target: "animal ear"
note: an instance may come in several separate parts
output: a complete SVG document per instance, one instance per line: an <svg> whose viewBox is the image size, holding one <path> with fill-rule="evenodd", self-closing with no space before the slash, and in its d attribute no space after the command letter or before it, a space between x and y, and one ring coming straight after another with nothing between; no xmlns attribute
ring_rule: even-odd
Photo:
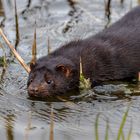
<svg viewBox="0 0 140 140"><path fill-rule="evenodd" d="M71 67L66 65L61 64L56 66L56 70L61 72L64 73L65 76L68 77L71 75L72 69Z"/></svg>
<svg viewBox="0 0 140 140"><path fill-rule="evenodd" d="M33 70L34 69L36 64L32 62L30 64L30 69Z"/></svg>

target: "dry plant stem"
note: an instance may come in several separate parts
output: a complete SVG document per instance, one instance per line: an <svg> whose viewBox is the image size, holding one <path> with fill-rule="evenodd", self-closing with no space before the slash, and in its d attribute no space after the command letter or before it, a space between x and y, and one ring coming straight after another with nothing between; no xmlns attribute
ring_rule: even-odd
<svg viewBox="0 0 140 140"><path fill-rule="evenodd" d="M37 51L36 38L36 28L35 26L34 37L32 48L32 58L31 63L34 64L36 63L36 59Z"/></svg>
<svg viewBox="0 0 140 140"><path fill-rule="evenodd" d="M4 11L2 3L2 1L0 0L0 16L4 16Z"/></svg>
<svg viewBox="0 0 140 140"><path fill-rule="evenodd" d="M111 0L106 1L108 2L105 1L105 13L108 18L109 19L110 19L110 15L111 13L110 8L111 4Z"/></svg>
<svg viewBox="0 0 140 140"><path fill-rule="evenodd" d="M10 43L9 41L3 32L3 31L0 27L0 34L8 46L11 50L13 54L14 54L16 58L27 72L29 73L30 72L30 68L29 67L24 61L14 48Z"/></svg>
<svg viewBox="0 0 140 140"><path fill-rule="evenodd" d="M15 49L17 49L17 44L18 46L20 38L19 35L20 37L19 33L19 29L18 18L17 9L16 0L14 1L15 3L15 17L16 31L16 36Z"/></svg>
<svg viewBox="0 0 140 140"><path fill-rule="evenodd" d="M51 52L50 39L48 36L48 54L52 53Z"/></svg>
<svg viewBox="0 0 140 140"><path fill-rule="evenodd" d="M80 74L83 74L82 67L82 61L80 56Z"/></svg>
<svg viewBox="0 0 140 140"><path fill-rule="evenodd" d="M140 82L140 72L138 72L138 82Z"/></svg>

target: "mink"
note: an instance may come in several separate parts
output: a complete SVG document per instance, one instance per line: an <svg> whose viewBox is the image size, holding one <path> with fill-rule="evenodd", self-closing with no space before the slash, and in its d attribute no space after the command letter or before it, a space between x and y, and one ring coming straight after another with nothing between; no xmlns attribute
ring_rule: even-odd
<svg viewBox="0 0 140 140"><path fill-rule="evenodd" d="M38 97L45 98L52 95L58 95L67 94L67 92L78 88L79 86L80 64L80 58L81 56L82 64L83 74L85 78L89 78L92 84L99 80L100 82L104 81L121 80L128 78L135 78L140 70L140 6L138 6L133 9L115 23L110 26L97 34L84 39L75 40L68 43L60 47L53 52L48 55L41 58L37 60L35 64L31 64L31 70L28 81L27 85L28 91L29 96L34 97Z"/></svg>

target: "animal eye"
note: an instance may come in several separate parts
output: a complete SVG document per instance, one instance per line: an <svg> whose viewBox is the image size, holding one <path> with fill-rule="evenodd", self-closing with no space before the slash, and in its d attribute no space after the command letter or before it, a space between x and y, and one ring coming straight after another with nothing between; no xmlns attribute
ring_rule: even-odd
<svg viewBox="0 0 140 140"><path fill-rule="evenodd" d="M53 80L49 80L48 79L47 84L53 84Z"/></svg>
<svg viewBox="0 0 140 140"><path fill-rule="evenodd" d="M33 79L30 79L30 83L33 82Z"/></svg>

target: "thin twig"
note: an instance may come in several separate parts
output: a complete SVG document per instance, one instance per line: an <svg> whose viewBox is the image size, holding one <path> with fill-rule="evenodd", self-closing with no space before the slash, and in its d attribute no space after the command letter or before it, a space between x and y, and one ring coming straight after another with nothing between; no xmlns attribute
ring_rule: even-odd
<svg viewBox="0 0 140 140"><path fill-rule="evenodd" d="M140 72L138 72L138 82L140 82Z"/></svg>
<svg viewBox="0 0 140 140"><path fill-rule="evenodd" d="M19 62L28 73L30 72L30 68L29 67L24 61L14 48L9 41L3 32L3 31L0 27L0 34L6 43L13 53Z"/></svg>
<svg viewBox="0 0 140 140"><path fill-rule="evenodd" d="M37 54L37 50L36 37L36 28L35 26L34 37L32 48L32 58L31 63L34 65L36 62L36 58L37 60L36 56ZM35 25L36 27L36 22Z"/></svg>
<svg viewBox="0 0 140 140"><path fill-rule="evenodd" d="M111 11L110 9L111 5L111 0L106 1L108 2L105 1L105 15L106 15L108 19L110 19Z"/></svg>
<svg viewBox="0 0 140 140"><path fill-rule="evenodd" d="M16 32L16 36L15 49L17 49L17 44L18 46L20 38L19 29L19 25L18 20L17 7L16 0L14 0L15 4L15 18Z"/></svg>
<svg viewBox="0 0 140 140"><path fill-rule="evenodd" d="M50 38L48 36L48 56L51 52L51 48L50 43Z"/></svg>

